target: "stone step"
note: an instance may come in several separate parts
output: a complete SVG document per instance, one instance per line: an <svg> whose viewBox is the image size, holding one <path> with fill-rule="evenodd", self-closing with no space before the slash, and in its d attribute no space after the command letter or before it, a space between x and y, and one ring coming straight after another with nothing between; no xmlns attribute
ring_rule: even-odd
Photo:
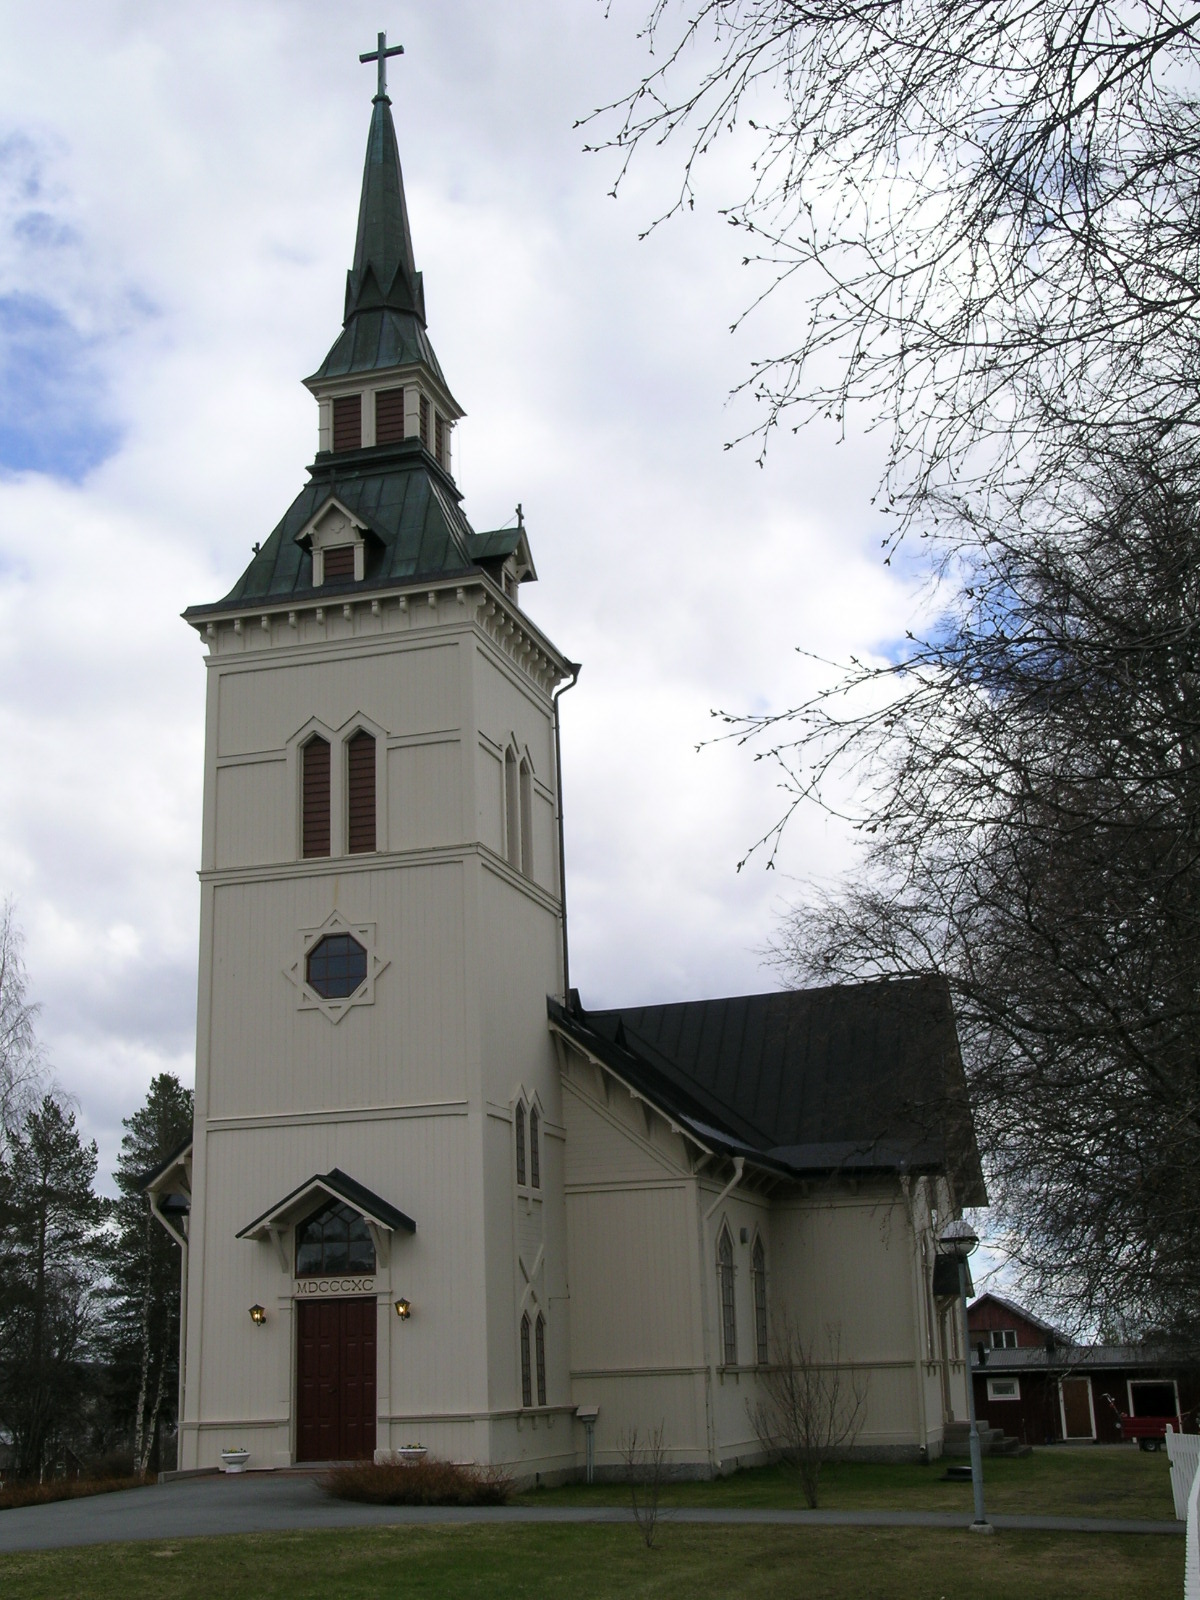
<svg viewBox="0 0 1200 1600"><path fill-rule="evenodd" d="M969 1423L948 1423L945 1428L943 1454L949 1458L969 1457ZM980 1448L983 1455L1004 1454L1013 1453L1003 1448L1004 1434L1001 1428L979 1427ZM1013 1439L1013 1443L1020 1450L1019 1442Z"/></svg>

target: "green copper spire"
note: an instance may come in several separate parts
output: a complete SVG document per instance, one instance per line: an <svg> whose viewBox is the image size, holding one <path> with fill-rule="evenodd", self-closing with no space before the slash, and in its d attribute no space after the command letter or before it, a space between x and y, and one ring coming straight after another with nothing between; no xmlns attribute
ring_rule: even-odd
<svg viewBox="0 0 1200 1600"><path fill-rule="evenodd" d="M347 276L343 331L313 379L334 377L423 361L444 385L440 368L426 332L422 277L415 264L390 99L384 92L374 96L365 162L353 266Z"/></svg>
<svg viewBox="0 0 1200 1600"><path fill-rule="evenodd" d="M396 137L390 109L390 100L385 96L375 96L365 162L353 268L348 272L344 319L347 324L360 313L385 307L415 316L425 324L423 285L415 264Z"/></svg>

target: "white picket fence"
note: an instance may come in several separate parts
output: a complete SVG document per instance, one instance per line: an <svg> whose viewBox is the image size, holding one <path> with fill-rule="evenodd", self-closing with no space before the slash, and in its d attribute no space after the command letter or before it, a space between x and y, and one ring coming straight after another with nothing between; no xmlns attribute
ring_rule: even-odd
<svg viewBox="0 0 1200 1600"><path fill-rule="evenodd" d="M1177 1518L1186 1521L1184 1600L1200 1600L1200 1435L1177 1434L1168 1426L1166 1440L1170 1465L1174 1505Z"/></svg>
<svg viewBox="0 0 1200 1600"><path fill-rule="evenodd" d="M1166 1443L1170 1465L1175 1514L1179 1520L1186 1520L1189 1495L1192 1488L1200 1461L1200 1434L1183 1434L1175 1432L1168 1423L1166 1435Z"/></svg>

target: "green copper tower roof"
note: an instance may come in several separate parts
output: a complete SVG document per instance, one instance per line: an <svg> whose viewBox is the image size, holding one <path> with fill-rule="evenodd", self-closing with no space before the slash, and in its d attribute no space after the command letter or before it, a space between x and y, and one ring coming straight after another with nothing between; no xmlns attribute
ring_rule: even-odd
<svg viewBox="0 0 1200 1600"><path fill-rule="evenodd" d="M425 363L444 385L445 381L427 335L422 277L415 264L396 137L388 96L378 93L374 99L365 162L353 266L347 276L343 330L313 379L323 379L418 362Z"/></svg>

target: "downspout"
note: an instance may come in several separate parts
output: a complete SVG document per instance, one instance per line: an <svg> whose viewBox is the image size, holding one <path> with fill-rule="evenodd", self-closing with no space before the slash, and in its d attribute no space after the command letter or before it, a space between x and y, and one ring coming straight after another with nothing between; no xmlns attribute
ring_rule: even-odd
<svg viewBox="0 0 1200 1600"><path fill-rule="evenodd" d="M559 697L577 684L582 664L567 662L571 675L570 680L560 685L552 695L555 748L559 879L563 985L562 1003L570 1011L569 955L568 950L566 890L565 879L565 839L563 817L563 791Z"/></svg>

